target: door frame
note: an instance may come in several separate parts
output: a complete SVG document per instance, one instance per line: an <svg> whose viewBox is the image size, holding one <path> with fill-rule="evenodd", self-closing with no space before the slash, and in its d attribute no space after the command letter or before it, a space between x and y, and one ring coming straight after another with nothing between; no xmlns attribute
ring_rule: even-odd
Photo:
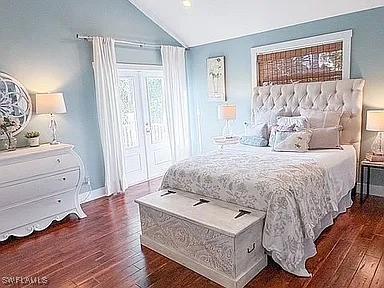
<svg viewBox="0 0 384 288"><path fill-rule="evenodd" d="M120 76L121 70L129 70L129 72L133 72L154 71L160 71L164 70L162 65L150 64L137 64L121 63L117 63L118 76L119 74ZM146 168L147 172L146 179L135 182L134 182L128 186L130 187L147 181L161 177L159 175L155 175L152 177L149 176L149 170L148 165L149 165L147 157L147 145L144 145L145 152L145 156ZM144 112L143 110L142 112L144 106L143 99L140 99L140 103L138 103L140 107L136 107L141 110L140 112L143 118ZM138 83L140 87L135 88L140 90L142 85L143 85L140 80L139 82L141 83ZM147 140L141 139L145 142ZM144 138L146 137L144 134Z"/></svg>

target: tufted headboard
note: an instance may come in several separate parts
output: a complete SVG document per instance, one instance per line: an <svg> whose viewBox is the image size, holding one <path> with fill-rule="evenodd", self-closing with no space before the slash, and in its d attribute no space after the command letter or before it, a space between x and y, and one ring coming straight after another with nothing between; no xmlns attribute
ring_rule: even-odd
<svg viewBox="0 0 384 288"><path fill-rule="evenodd" d="M361 135L362 109L363 89L365 80L359 79L344 80L291 84L255 87L252 99L252 118L259 111L278 109L284 108L287 116L293 116L300 115L300 108L333 111L343 111L340 124L344 127L341 133L341 144L353 144L357 153L357 158L359 160Z"/></svg>

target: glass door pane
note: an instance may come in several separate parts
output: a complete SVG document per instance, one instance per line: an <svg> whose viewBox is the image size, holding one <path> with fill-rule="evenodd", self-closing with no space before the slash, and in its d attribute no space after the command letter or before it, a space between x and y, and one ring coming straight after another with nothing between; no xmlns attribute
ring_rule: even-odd
<svg viewBox="0 0 384 288"><path fill-rule="evenodd" d="M168 137L166 122L165 106L163 94L163 81L161 77L146 77L146 86L148 101L149 118L151 130L151 144L163 143L167 141Z"/></svg>
<svg viewBox="0 0 384 288"><path fill-rule="evenodd" d="M123 129L123 137L126 148L133 148L139 146L138 132L137 113L137 109L135 101L135 93L134 80L131 76L126 78L120 78L119 82L120 86L121 106L121 113Z"/></svg>

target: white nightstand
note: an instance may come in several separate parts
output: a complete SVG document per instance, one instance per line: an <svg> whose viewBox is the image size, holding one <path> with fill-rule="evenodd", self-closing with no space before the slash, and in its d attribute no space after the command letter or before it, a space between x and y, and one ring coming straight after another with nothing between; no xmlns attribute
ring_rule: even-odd
<svg viewBox="0 0 384 288"><path fill-rule="evenodd" d="M214 143L219 146L219 149L221 150L225 147L223 146L238 144L240 141L240 137L238 136L217 136L213 138Z"/></svg>

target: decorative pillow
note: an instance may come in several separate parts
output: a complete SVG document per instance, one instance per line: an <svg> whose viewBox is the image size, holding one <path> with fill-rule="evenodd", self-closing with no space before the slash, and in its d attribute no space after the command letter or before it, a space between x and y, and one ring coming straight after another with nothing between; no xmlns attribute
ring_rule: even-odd
<svg viewBox="0 0 384 288"><path fill-rule="evenodd" d="M246 130L246 136L255 136L261 138L268 139L268 127L267 123L260 123L262 124L247 125Z"/></svg>
<svg viewBox="0 0 384 288"><path fill-rule="evenodd" d="M246 145L254 146L259 147L266 147L268 143L268 142L265 138L261 137L253 136L242 136L240 139L240 143Z"/></svg>
<svg viewBox="0 0 384 288"><path fill-rule="evenodd" d="M282 117L278 118L277 123L277 125L282 126L289 126L294 125L298 128L303 129L310 128L309 122L307 118L303 116L294 116L290 117Z"/></svg>
<svg viewBox="0 0 384 288"><path fill-rule="evenodd" d="M309 148L312 149L335 149L335 148L339 149L341 148L340 143L340 126L335 126L337 127L319 128L311 129L312 135L311 139L309 143Z"/></svg>
<svg viewBox="0 0 384 288"><path fill-rule="evenodd" d="M276 133L277 131L284 132L291 132L303 130L302 128L298 127L294 124L290 124L292 125L278 125L272 126L270 135L269 136L268 146L273 147L274 142L275 144Z"/></svg>
<svg viewBox="0 0 384 288"><path fill-rule="evenodd" d="M339 125L342 112L330 111L325 111L310 109L300 109L300 114L308 119L310 127L311 128L319 128L334 127Z"/></svg>
<svg viewBox="0 0 384 288"><path fill-rule="evenodd" d="M276 131L276 137L273 149L275 151L284 152L282 151L291 152L304 152L308 151L309 147L309 143L311 139L311 134L312 134L310 130L302 130L304 131L292 132L286 132Z"/></svg>

